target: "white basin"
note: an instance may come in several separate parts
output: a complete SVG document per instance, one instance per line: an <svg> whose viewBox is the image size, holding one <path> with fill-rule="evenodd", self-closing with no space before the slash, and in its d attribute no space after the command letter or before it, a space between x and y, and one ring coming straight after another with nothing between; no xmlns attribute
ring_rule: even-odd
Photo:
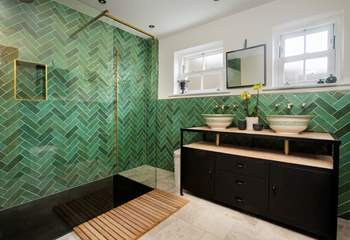
<svg viewBox="0 0 350 240"><path fill-rule="evenodd" d="M202 114L203 119L204 118L206 125L212 129L226 129L232 123L234 116L233 114Z"/></svg>
<svg viewBox="0 0 350 240"><path fill-rule="evenodd" d="M268 115L267 118L270 128L276 132L276 133L289 134L298 134L302 132L307 129L309 122L313 117L312 115Z"/></svg>

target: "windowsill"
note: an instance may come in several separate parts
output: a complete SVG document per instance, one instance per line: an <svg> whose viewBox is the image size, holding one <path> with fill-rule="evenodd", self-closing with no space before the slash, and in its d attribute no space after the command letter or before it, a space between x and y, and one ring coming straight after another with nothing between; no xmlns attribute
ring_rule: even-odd
<svg viewBox="0 0 350 240"><path fill-rule="evenodd" d="M228 91L213 91L215 92L210 92L194 93L177 94L170 95L167 97L172 98L184 98L199 96L206 96L223 95L230 94L230 92Z"/></svg>
<svg viewBox="0 0 350 240"><path fill-rule="evenodd" d="M276 91L292 90L307 89L318 89L322 88L326 89L331 88L346 87L350 87L350 83L324 83L326 84L312 85L297 86L279 87L268 87L263 89L263 92Z"/></svg>
<svg viewBox="0 0 350 240"><path fill-rule="evenodd" d="M343 82L336 83L332 84L315 85L303 86L277 87L267 87L262 90L262 94L273 94L296 93L304 93L323 92L346 91L350 91L350 80L348 79ZM221 91L205 92L200 93L182 94L173 94L166 97L162 97L159 99L168 99L201 98L205 97L226 96L239 96L242 91L249 89L243 88L241 89L235 89L229 90L225 89Z"/></svg>

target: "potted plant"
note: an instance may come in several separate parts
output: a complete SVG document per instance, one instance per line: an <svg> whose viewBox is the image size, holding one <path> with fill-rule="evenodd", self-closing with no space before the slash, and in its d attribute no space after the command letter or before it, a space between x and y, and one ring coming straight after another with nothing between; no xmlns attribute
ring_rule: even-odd
<svg viewBox="0 0 350 240"><path fill-rule="evenodd" d="M261 90L263 86L261 83L256 83L258 84L254 84L252 88L255 91L257 91L256 97L256 101L255 106L254 106L252 111L250 111L249 106L251 97L252 97L250 93L247 91L242 92L240 96L241 98L244 102L244 109L246 113L246 122L247 130L253 130L253 126L254 124L258 124L259 121L258 116L258 111L260 90Z"/></svg>

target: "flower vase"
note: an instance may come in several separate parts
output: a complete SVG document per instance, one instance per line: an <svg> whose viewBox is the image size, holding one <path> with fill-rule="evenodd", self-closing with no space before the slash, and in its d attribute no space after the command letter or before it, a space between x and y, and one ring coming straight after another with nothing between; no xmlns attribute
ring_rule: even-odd
<svg viewBox="0 0 350 240"><path fill-rule="evenodd" d="M246 117L246 120L247 130L251 130L252 132L253 128L253 124L258 124L259 120L258 117Z"/></svg>

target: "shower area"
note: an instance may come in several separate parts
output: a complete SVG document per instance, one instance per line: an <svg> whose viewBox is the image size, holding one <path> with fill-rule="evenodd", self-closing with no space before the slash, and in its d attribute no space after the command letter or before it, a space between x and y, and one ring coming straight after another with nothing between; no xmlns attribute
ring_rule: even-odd
<svg viewBox="0 0 350 240"><path fill-rule="evenodd" d="M22 1L18 0L0 0L0 7L0 224L0 239L52 239L69 231L71 227L150 190L157 187L157 174L162 174L162 170L157 170L157 128L156 124L158 67L158 41L150 36L141 37L122 30L99 19L107 14L108 19L114 22L119 20L107 12L95 19L51 0ZM43 226L46 230L44 237Z"/></svg>

